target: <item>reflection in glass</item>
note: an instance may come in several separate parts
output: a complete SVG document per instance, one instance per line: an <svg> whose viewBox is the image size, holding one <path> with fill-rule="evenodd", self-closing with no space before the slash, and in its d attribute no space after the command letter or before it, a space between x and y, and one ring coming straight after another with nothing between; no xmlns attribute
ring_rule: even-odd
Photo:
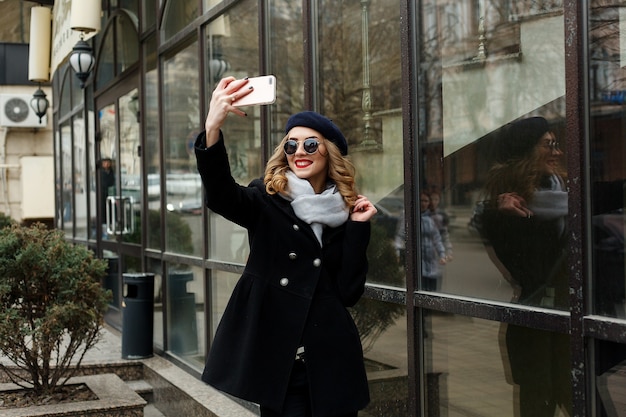
<svg viewBox="0 0 626 417"><path fill-rule="evenodd" d="M366 369L369 383L371 402L364 411L368 416L385 417L403 417L407 415L408 405L408 372L406 342L407 344L405 306L403 305L363 298L350 310L355 322L363 345Z"/></svg>
<svg viewBox="0 0 626 417"><path fill-rule="evenodd" d="M163 309L164 303L162 265L160 261L148 257L146 271L154 274L154 333L153 338L155 346L160 349L164 349L164 337L165 318Z"/></svg>
<svg viewBox="0 0 626 417"><path fill-rule="evenodd" d="M258 3L253 1L245 0L238 3L236 7L214 20L208 25L206 42L208 49L206 83L212 90L222 76L231 75L237 78L256 75L258 71ZM248 116L244 119L237 117L228 117L222 129L229 157L231 172L236 182L244 186L262 175L260 144L261 137L259 121L261 106L250 106L244 109ZM209 256L222 261L244 263L249 253L247 234L244 229L213 213L209 213ZM194 172L196 180L200 181L194 161Z"/></svg>
<svg viewBox="0 0 626 417"><path fill-rule="evenodd" d="M59 100L60 100L59 107L59 113L62 115L66 115L70 113L73 107L73 99L76 99L75 95L82 91L79 87L73 89L72 80L78 77L73 76L68 64L68 70L65 74L62 83Z"/></svg>
<svg viewBox="0 0 626 417"><path fill-rule="evenodd" d="M589 71L591 102L591 119L590 123L592 199L593 283L594 313L613 317L626 318L626 283L624 234L626 221L624 209L626 203L624 190L626 175L626 143L624 139L626 118L623 111L626 100L626 71L624 67L626 60L623 38L626 15L622 2L605 2L591 1L590 6L590 55Z"/></svg>
<svg viewBox="0 0 626 417"><path fill-rule="evenodd" d="M424 336L426 401L427 415L479 415L483 417L517 416L524 417L548 417L572 415L571 384L569 353L569 336L550 332L432 311L424 313Z"/></svg>
<svg viewBox="0 0 626 417"><path fill-rule="evenodd" d="M162 27L165 39L168 39L182 29L195 18L199 15L198 4L198 0L170 0L166 2L163 14L163 25Z"/></svg>
<svg viewBox="0 0 626 417"><path fill-rule="evenodd" d="M184 265L170 265L166 279L167 308L168 350L172 353L185 358L197 366L202 366L204 362L204 305L203 269Z"/></svg>
<svg viewBox="0 0 626 417"><path fill-rule="evenodd" d="M145 43L144 59L147 70L144 76L145 87L143 91L144 96L143 105L144 138L145 144L143 153L147 174L145 185L147 189L147 204L149 225L145 232L147 236L147 247L155 249L161 249L161 235L160 216L162 211L161 202L161 170L159 141L160 141L158 104L158 76L156 68L157 63L156 54L156 37L152 36Z"/></svg>
<svg viewBox="0 0 626 417"><path fill-rule="evenodd" d="M61 199L62 204L61 213L63 221L63 229L69 236L73 235L74 214L73 213L73 201L72 197L73 193L72 178L72 155L73 149L72 142L71 129L68 121L60 126L60 146L62 154L60 155L62 174L60 177Z"/></svg>
<svg viewBox="0 0 626 417"><path fill-rule="evenodd" d="M140 30L145 31L149 28L156 23L156 17L157 9L159 4L159 0L147 0L141 2L142 12L142 17L141 22L142 26Z"/></svg>
<svg viewBox="0 0 626 417"><path fill-rule="evenodd" d="M348 139L350 156L356 168L358 176L357 182L360 192L376 203L379 212L372 223L372 236L369 256L374 260L368 275L368 282L404 287L404 186L401 101L400 28L400 10L397 1L386 0L378 2L321 1L320 5L319 46L319 95L322 113L334 120Z"/></svg>
<svg viewBox="0 0 626 417"><path fill-rule="evenodd" d="M57 159L56 163L54 164L55 176L55 206L57 211L55 215L56 223L56 228L60 230L63 228L64 214L65 207L63 201L63 178L61 164L59 161L61 155L61 136L60 129L54 132L54 153Z"/></svg>
<svg viewBox="0 0 626 417"><path fill-rule="evenodd" d="M197 127L199 95L198 63L197 44L195 42L164 61L163 78L163 129L166 177L166 197L168 214L180 227L172 227L172 223L166 221L166 250L186 254L201 256L203 247L202 237L202 211L203 207L201 181L197 172L193 146L194 140L199 131Z"/></svg>
<svg viewBox="0 0 626 417"><path fill-rule="evenodd" d="M96 154L96 148L94 122L93 111L89 111L89 129L87 141L88 155L88 172L89 194L88 198L89 202L89 239L96 239L100 230L97 220L97 190L96 177L97 173Z"/></svg>
<svg viewBox="0 0 626 417"><path fill-rule="evenodd" d="M423 289L500 301L509 301L562 309L567 309L567 284L564 273L563 242L566 231L559 227L565 224L567 196L564 192L565 144L563 121L565 116L564 25L561 2L518 1L514 2L428 0L420 3L421 30L418 37L422 55L417 88L421 105L418 131L420 151L420 190L430 198L429 217L435 222L445 250L445 257L441 262L441 274L433 286L421 284ZM524 187L549 189L559 196L545 202L547 209L560 208L553 233L540 235L542 210L536 207L548 193L522 192L523 187L508 180L515 176L511 160L498 158L499 149L510 136L503 127L512 122L535 116L544 117L562 147L555 152L539 143L541 137L525 140L528 146L515 155L518 164L531 164L530 157L521 162L524 156L545 151L546 158L559 158L558 185L547 185L542 181L551 176L534 175L543 168L528 165L525 174L538 178L538 182L528 181ZM484 232L481 215L488 205L493 210L500 194L525 193L527 204L534 205L538 215L525 220L537 231L532 239L520 238L528 229L514 229L523 218L499 216L500 239L488 240ZM492 179L498 164L501 168L498 187L494 187ZM520 299L521 288L531 274L533 283L524 288L525 295ZM548 254L542 251L542 244L550 249ZM441 259L441 249L432 258ZM422 226L420 232L423 238L427 227ZM397 241L402 242L403 233Z"/></svg>
<svg viewBox="0 0 626 417"><path fill-rule="evenodd" d="M99 178L99 206L101 222L102 223L100 227L103 235L103 239L114 239L114 236L110 236L107 232L107 203L108 197L113 197L117 195L116 175L117 159L119 157L116 122L115 111L115 105L111 104L99 110L100 146L100 161L98 162Z"/></svg>
<svg viewBox="0 0 626 417"><path fill-rule="evenodd" d="M621 416L626 408L626 346L618 343L606 341L596 341L595 344L596 390L595 396L596 402L596 409L594 414L600 417Z"/></svg>
<svg viewBox="0 0 626 417"><path fill-rule="evenodd" d="M104 34L102 39L97 62L97 67L95 68L96 80L96 85L98 88L103 86L115 77L114 56L114 30L109 27Z"/></svg>
<svg viewBox="0 0 626 417"><path fill-rule="evenodd" d="M211 339L215 336L215 332L221 320L227 304L241 274L217 270L213 270L210 282L211 282L211 288L210 293L212 297L212 303L211 301L212 310L210 313L211 321L212 319L211 328L212 332Z"/></svg>
<svg viewBox="0 0 626 417"><path fill-rule="evenodd" d="M120 14L115 21L115 26L117 34L117 72L119 74L135 63L137 63L139 59L138 49L139 41L138 43L137 29L128 15L124 14ZM137 19L136 13L133 17Z"/></svg>
<svg viewBox="0 0 626 417"><path fill-rule="evenodd" d="M558 126L551 126L544 117L529 117L508 124L495 135L495 155L493 164L489 170L485 182L483 200L478 204L473 218L475 227L479 233L492 260L499 268L503 276L515 290L515 296L511 301L522 304L562 309L567 309L569 302L567 264L567 248L566 217L568 213L568 196L565 187L565 174L560 165L563 153L557 145L555 132Z"/></svg>
<svg viewBox="0 0 626 417"><path fill-rule="evenodd" d="M87 194L87 164L87 148L86 150L87 142L85 135L84 119L75 117L73 119L74 147L73 151L74 165L74 197L75 219L75 237L83 239L87 239L88 235Z"/></svg>
<svg viewBox="0 0 626 417"><path fill-rule="evenodd" d="M304 103L304 77L305 73L303 60L304 48L302 24L302 2L286 0L268 0L270 13L269 17L270 67L277 80L279 99L276 104L277 112L272 115L271 126L271 132L277 132L270 137L270 142L268 152L270 153L283 137L282 133L288 117L293 113L305 108Z"/></svg>
<svg viewBox="0 0 626 417"><path fill-rule="evenodd" d="M131 219L130 234L122 236L124 241L141 244L141 209L142 203L141 180L141 162L139 152L140 141L139 130L139 122L137 110L138 106L138 90L134 89L129 92L118 99L120 139L119 149L120 153L119 161L120 167L120 173L121 195L130 206L130 213Z"/></svg>

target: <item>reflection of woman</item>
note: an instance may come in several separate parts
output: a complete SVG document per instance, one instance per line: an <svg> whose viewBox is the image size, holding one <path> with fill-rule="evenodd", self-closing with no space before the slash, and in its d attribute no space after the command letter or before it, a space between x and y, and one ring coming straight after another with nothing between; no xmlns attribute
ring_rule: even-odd
<svg viewBox="0 0 626 417"><path fill-rule="evenodd" d="M493 249L498 265L504 268L503 273L517 289L516 301L523 304L567 309L566 241L565 224L567 212L567 194L558 164L563 154L546 120L540 117L533 117L509 124L498 142L497 162L490 170L485 186L487 197L482 218L482 233L487 245ZM520 417L553 416L557 406L571 411L571 387L569 373L569 343L566 335L510 325L506 330L506 358L509 365L513 382L519 385Z"/></svg>
<svg viewBox="0 0 626 417"><path fill-rule="evenodd" d="M370 219L377 211L367 198L356 194L354 187L354 168L346 158L347 142L335 124L325 117L313 112L302 112L289 117L286 128L286 135L268 162L264 179L255 180L247 187L236 184L231 174L221 128L228 113L245 114L231 103L248 93L247 80L222 79L213 93L205 126L207 131L198 137L196 144L198 167L206 191L207 207L246 228L249 232L250 254L243 274L234 290L216 333L202 378L206 382L225 392L261 404L261 416L353 417L370 401L362 351L357 329L346 308L355 304L363 293L367 268L366 251L370 234Z"/></svg>

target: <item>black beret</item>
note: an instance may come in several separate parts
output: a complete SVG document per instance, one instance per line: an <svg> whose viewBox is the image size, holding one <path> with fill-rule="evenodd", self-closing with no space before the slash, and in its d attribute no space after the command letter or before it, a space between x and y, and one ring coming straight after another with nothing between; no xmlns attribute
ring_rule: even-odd
<svg viewBox="0 0 626 417"><path fill-rule="evenodd" d="M347 155L348 151L348 147L346 139L340 130L332 121L332 120L318 113L311 111L305 111L292 115L288 120L285 129L285 135L294 127L298 126L307 127L317 131L326 139L327 139L334 143L339 149L342 155Z"/></svg>
<svg viewBox="0 0 626 417"><path fill-rule="evenodd" d="M498 144L497 159L501 162L505 162L512 159L520 159L530 155L535 146L545 133L550 131L549 125L546 119L542 117L531 117L513 122L506 125Z"/></svg>

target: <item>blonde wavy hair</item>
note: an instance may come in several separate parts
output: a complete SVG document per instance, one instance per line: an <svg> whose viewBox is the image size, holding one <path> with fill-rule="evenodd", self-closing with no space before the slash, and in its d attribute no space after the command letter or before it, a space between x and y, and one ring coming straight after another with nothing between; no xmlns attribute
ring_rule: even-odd
<svg viewBox="0 0 626 417"><path fill-rule="evenodd" d="M357 194L355 179L355 167L348 159L341 155L339 148L330 140L322 139L327 151L328 165L328 169L327 176L336 186L339 192L342 196L347 206L351 209L357 199ZM275 149L266 166L265 170L264 181L267 193L271 195L279 193L286 193L288 186L288 181L285 173L289 170L287 158L284 152L284 144L288 138L287 134L280 142Z"/></svg>
<svg viewBox="0 0 626 417"><path fill-rule="evenodd" d="M486 197L488 201L495 205L497 198L500 194L514 192L521 196L528 202L532 201L533 195L536 189L540 188L542 178L546 176L545 172L538 164L541 158L536 150L532 154L524 158L511 159L504 163L497 163L491 167L488 173L484 188ZM562 178L566 178L566 172L559 166L554 173Z"/></svg>

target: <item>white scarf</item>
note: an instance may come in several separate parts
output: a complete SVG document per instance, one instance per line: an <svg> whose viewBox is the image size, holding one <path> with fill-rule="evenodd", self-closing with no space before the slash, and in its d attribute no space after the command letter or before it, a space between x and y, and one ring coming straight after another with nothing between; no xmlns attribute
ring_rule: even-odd
<svg viewBox="0 0 626 417"><path fill-rule="evenodd" d="M550 179L550 188L547 188L535 190L532 200L528 205L529 208L538 219L545 220L552 220L567 216L568 212L568 194L564 189L559 177L554 175Z"/></svg>
<svg viewBox="0 0 626 417"><path fill-rule="evenodd" d="M286 194L281 194L282 197L291 202L291 205L297 217L306 223L310 225L321 246L322 244L322 234L324 226L335 227L339 226L346 222L349 216L348 209L342 196L338 191L334 184L329 183L327 187L321 194L317 194L308 180L299 178L296 174L291 171L287 171L286 175L288 180L288 189Z"/></svg>

